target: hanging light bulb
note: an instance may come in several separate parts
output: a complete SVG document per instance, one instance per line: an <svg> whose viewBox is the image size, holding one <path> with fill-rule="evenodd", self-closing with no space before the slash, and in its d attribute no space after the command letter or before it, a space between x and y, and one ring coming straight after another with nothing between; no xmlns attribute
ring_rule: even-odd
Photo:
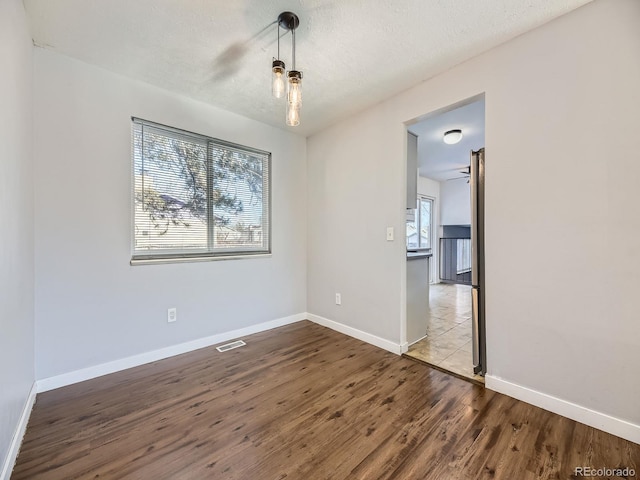
<svg viewBox="0 0 640 480"><path fill-rule="evenodd" d="M284 94L285 88L284 73L285 75L285 63L280 60L280 23L278 23L277 32L277 58L274 58L272 64L272 93L275 98L282 98Z"/></svg>
<svg viewBox="0 0 640 480"><path fill-rule="evenodd" d="M302 72L292 70L288 72L288 103L295 106L299 108L302 103Z"/></svg>
<svg viewBox="0 0 640 480"><path fill-rule="evenodd" d="M284 62L280 60L274 59L272 65L272 93L275 98L283 98L285 91L285 81L284 77L285 73L285 66Z"/></svg>
<svg viewBox="0 0 640 480"><path fill-rule="evenodd" d="M299 105L294 105L290 103L287 103L286 124L289 126L298 126L300 122L300 110Z"/></svg>

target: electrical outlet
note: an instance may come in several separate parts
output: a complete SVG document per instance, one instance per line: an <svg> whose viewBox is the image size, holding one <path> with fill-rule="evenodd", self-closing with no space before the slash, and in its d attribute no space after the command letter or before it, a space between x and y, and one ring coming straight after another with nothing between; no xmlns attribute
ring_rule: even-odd
<svg viewBox="0 0 640 480"><path fill-rule="evenodd" d="M335 301L336 305L341 305L341 295L340 293L336 293L335 296Z"/></svg>
<svg viewBox="0 0 640 480"><path fill-rule="evenodd" d="M167 311L167 320L169 323L177 321L177 308L169 308Z"/></svg>

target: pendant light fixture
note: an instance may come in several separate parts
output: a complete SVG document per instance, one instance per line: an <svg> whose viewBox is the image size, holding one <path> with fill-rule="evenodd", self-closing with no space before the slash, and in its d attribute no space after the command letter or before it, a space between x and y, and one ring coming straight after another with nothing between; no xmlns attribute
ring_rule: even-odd
<svg viewBox="0 0 640 480"><path fill-rule="evenodd" d="M278 44L278 57L273 60L272 65L272 92L275 98L283 98L285 90L285 73L286 69L285 64L280 58L280 28L291 31L292 37L292 69L286 72L287 98L286 124L290 126L297 126L300 122L300 112L302 101L302 72L297 70L295 64L295 31L299 24L299 19L296 14L289 12L283 12L278 17L277 22Z"/></svg>

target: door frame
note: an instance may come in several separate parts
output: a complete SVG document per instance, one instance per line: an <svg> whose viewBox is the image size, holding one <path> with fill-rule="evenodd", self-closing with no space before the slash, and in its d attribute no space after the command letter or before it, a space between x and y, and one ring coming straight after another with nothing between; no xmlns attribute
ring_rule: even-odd
<svg viewBox="0 0 640 480"><path fill-rule="evenodd" d="M443 107L404 122L405 139L409 126L422 121L430 117L442 114L486 98L483 92L454 103ZM407 291L406 281L401 282L402 288L401 297L402 301L401 310L400 337L401 342L400 349L401 353L405 353L409 349L406 341L407 319L406 313ZM484 376L487 371L486 348L486 319L483 312L481 323L479 321L479 330L480 348L482 359L482 369L479 373ZM485 311L485 300L486 288L485 277L483 268L480 283L482 294L482 310ZM439 232L440 225L436 225L432 230L432 253L434 250L434 242L435 228ZM484 262L485 244L483 240L481 254ZM486 128L486 101L485 106L484 122ZM406 220L406 212L403 212L404 217L403 226ZM402 261L406 264L406 256L403 255ZM404 273L403 277L406 277L406 269L402 268ZM483 169L483 191L484 189L484 167ZM404 245L406 248L406 236L404 239ZM436 209L436 200L433 205ZM406 177L403 185L406 185ZM436 220L440 223L440 217ZM440 255L439 248L438 249L438 256ZM406 152L406 142L405 144L405 154ZM432 221L434 216L432 212ZM438 272L436 276L440 276Z"/></svg>

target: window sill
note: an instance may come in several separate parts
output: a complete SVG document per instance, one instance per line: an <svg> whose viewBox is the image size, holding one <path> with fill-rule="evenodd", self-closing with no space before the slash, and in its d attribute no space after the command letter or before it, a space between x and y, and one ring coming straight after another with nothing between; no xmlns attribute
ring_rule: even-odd
<svg viewBox="0 0 640 480"><path fill-rule="evenodd" d="M165 258L143 259L130 259L130 265L134 266L143 265L162 264L185 263L217 261L234 260L242 260L260 258L268 258L272 257L272 253L263 253L259 254L227 255L214 256L188 257Z"/></svg>

